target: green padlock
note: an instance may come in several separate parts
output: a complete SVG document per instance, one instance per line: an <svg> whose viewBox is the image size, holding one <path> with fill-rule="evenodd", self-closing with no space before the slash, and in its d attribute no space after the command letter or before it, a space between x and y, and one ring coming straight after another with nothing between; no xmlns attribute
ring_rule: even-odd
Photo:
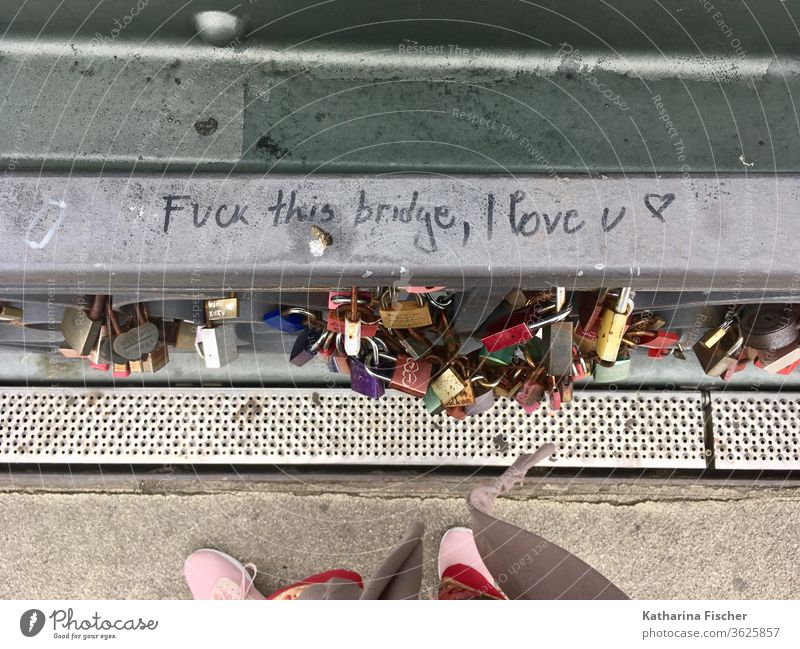
<svg viewBox="0 0 800 649"><path fill-rule="evenodd" d="M515 346L511 346L492 352L488 351L485 346L482 346L479 353L481 360L486 357L486 363L501 366L508 366L513 362L516 350Z"/></svg>
<svg viewBox="0 0 800 649"><path fill-rule="evenodd" d="M528 341L526 346L526 350L532 360L537 364L543 363L547 352L547 348L543 339L539 337L535 337Z"/></svg>
<svg viewBox="0 0 800 649"><path fill-rule="evenodd" d="M441 400L432 389L429 385L425 395L423 398L423 402L428 412L433 415L437 415L444 411L444 406Z"/></svg>

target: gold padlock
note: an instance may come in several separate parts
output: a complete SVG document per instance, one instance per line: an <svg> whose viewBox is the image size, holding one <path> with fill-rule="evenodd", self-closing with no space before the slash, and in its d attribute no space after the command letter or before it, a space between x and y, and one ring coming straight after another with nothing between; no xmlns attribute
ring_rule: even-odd
<svg viewBox="0 0 800 649"><path fill-rule="evenodd" d="M147 373L155 373L167 365L169 358L167 346L164 342L159 342L153 350L142 358L141 363L141 371Z"/></svg>
<svg viewBox="0 0 800 649"><path fill-rule="evenodd" d="M595 351L598 357L603 361L612 362L616 361L621 343L626 329L627 320L633 309L633 303L631 297L632 288L622 288L612 308L606 307L601 314Z"/></svg>
<svg viewBox="0 0 800 649"><path fill-rule="evenodd" d="M443 404L450 402L466 388L465 383L452 367L449 367L435 379L430 384L431 389Z"/></svg>
<svg viewBox="0 0 800 649"><path fill-rule="evenodd" d="M432 319L428 305L420 294L415 295L415 301L393 301L391 291L387 291L382 295L381 304L379 311L383 326L389 329L409 329L426 327L432 325Z"/></svg>
<svg viewBox="0 0 800 649"><path fill-rule="evenodd" d="M7 305L0 305L0 322L17 322L22 320L23 316L23 310L6 304Z"/></svg>
<svg viewBox="0 0 800 649"><path fill-rule="evenodd" d="M216 321L230 319L234 319L239 317L239 301L235 294L231 294L229 297L211 300L206 301L205 306L207 321Z"/></svg>
<svg viewBox="0 0 800 649"><path fill-rule="evenodd" d="M457 395L447 402L443 402L444 408L460 408L472 405L475 403L475 396L472 381L468 378L464 383L464 387ZM463 362L459 359L455 363L462 375L467 375L466 368Z"/></svg>

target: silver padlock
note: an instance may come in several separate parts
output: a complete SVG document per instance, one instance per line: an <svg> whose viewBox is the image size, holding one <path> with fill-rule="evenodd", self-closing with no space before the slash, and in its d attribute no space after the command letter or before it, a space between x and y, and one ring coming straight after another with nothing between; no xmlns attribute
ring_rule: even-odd
<svg viewBox="0 0 800 649"><path fill-rule="evenodd" d="M204 359L206 368L211 369L220 368L237 359L238 357L237 339L234 327L228 324L214 327L198 327L195 342L195 347L199 356Z"/></svg>

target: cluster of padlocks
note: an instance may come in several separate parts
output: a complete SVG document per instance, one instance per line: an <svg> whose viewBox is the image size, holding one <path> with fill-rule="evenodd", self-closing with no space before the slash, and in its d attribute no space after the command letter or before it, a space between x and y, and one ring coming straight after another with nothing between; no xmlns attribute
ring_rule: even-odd
<svg viewBox="0 0 800 649"><path fill-rule="evenodd" d="M112 373L115 378L124 378L134 373L156 373L168 364L170 347L187 351L196 351L204 360L207 368L219 368L239 357L236 338L230 330L223 326L225 321L239 318L239 301L235 296L204 301L205 326L198 326L183 320L151 318L146 303L138 303L119 310L114 309L111 296L95 295L88 309L72 306L65 308L60 330L66 343L58 351L67 358L86 358L93 369Z"/></svg>
<svg viewBox="0 0 800 649"><path fill-rule="evenodd" d="M330 291L326 308L275 307L263 315L263 324L295 337L288 360L299 368L315 358L325 361L331 372L349 376L353 391L377 399L389 388L423 399L427 410L460 418L486 412L498 397L512 399L529 413L546 403L553 412L572 399L574 381L591 378L600 383L623 382L631 373L631 350L641 348L654 360L671 354L684 360L684 334L666 329L664 318L648 310L636 310L631 288L576 293L574 306L563 288L540 291L512 290L486 320L469 335L456 334L454 295L438 286ZM202 302L204 325L173 319L151 318L144 302L115 309L110 296L94 296L87 308L66 307L61 327L66 344L60 350L64 356L86 358L93 368L122 378L136 372L156 372L167 365L170 347L200 354L207 368L219 368L238 358L237 337L225 323L239 318L239 299L234 295ZM720 325L711 328L691 347L705 374L727 380L751 362L769 372L787 374L800 365L799 312L794 304L762 304L728 308ZM4 307L0 317L13 320L12 307Z"/></svg>

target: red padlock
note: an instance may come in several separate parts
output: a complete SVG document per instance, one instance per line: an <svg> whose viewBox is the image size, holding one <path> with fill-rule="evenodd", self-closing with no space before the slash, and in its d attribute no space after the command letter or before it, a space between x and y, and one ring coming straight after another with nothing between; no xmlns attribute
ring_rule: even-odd
<svg viewBox="0 0 800 649"><path fill-rule="evenodd" d="M541 317L541 307L536 303L524 309L517 310L490 323L485 328L481 339L488 352L493 352L531 340L538 329L566 319L571 312L571 305L558 312Z"/></svg>
<svg viewBox="0 0 800 649"><path fill-rule="evenodd" d="M433 367L430 363L422 359L415 360L409 356L402 355L398 355L395 367L390 380L389 387L419 398L424 397L427 392L430 383Z"/></svg>

